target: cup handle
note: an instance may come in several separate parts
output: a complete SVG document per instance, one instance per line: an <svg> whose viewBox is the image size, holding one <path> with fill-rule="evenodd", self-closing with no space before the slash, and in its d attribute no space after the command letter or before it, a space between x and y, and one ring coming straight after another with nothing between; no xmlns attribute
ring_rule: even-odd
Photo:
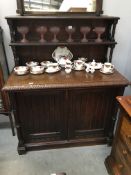
<svg viewBox="0 0 131 175"><path fill-rule="evenodd" d="M111 68L114 69L114 65L112 65Z"/></svg>

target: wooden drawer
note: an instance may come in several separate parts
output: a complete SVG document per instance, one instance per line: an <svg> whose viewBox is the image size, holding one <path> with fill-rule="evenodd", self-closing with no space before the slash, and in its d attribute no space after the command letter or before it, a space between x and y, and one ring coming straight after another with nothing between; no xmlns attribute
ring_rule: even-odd
<svg viewBox="0 0 131 175"><path fill-rule="evenodd" d="M131 153L131 120L129 119L130 118L125 115L123 118L121 127L120 134L122 137L125 143L130 151Z"/></svg>
<svg viewBox="0 0 131 175"><path fill-rule="evenodd" d="M131 173L131 165L130 167L131 163L131 154L128 149L126 145L124 144L122 138L121 140L120 138L116 140L116 144L113 150L112 149L112 154L116 162L117 166L120 171L121 175L130 175Z"/></svg>

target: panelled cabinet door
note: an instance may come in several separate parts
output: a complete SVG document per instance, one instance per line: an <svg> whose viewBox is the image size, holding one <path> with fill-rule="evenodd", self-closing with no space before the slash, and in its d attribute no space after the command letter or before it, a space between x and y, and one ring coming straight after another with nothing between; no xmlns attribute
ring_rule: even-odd
<svg viewBox="0 0 131 175"><path fill-rule="evenodd" d="M84 90L80 89L78 90L74 90L69 92L69 101L70 105L69 110L69 119L68 123L69 127L69 132L68 132L70 140L71 139L82 139L101 138L108 137L110 129L109 127L111 126L114 110L113 106L115 105L114 101L116 92L112 90L109 88L100 88L95 89L92 88Z"/></svg>
<svg viewBox="0 0 131 175"><path fill-rule="evenodd" d="M16 111L16 117L22 131L21 133L25 143L34 142L44 141L46 142L50 141L65 140L66 136L66 126L67 122L65 118L66 113L65 102L65 95L64 91L54 90L47 92L35 91L29 92L21 92L15 93L15 98L17 106Z"/></svg>

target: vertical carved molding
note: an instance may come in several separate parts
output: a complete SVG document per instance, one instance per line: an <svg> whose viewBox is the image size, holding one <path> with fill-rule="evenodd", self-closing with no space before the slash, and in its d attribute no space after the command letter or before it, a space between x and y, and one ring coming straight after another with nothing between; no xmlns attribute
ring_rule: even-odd
<svg viewBox="0 0 131 175"><path fill-rule="evenodd" d="M115 37L116 26L118 22L118 18L116 21L115 19L112 27L112 28L111 41L115 41L114 35Z"/></svg>
<svg viewBox="0 0 131 175"><path fill-rule="evenodd" d="M13 46L11 47L13 52L15 64L15 66L18 66L19 64L19 57L18 57L16 52L16 48L17 47Z"/></svg>
<svg viewBox="0 0 131 175"><path fill-rule="evenodd" d="M22 17L24 14L24 7L23 0L17 0L17 8L16 12L20 14Z"/></svg>
<svg viewBox="0 0 131 175"><path fill-rule="evenodd" d="M109 37L108 39L111 41L112 41L112 26L111 24L108 28L109 32L108 38Z"/></svg>
<svg viewBox="0 0 131 175"><path fill-rule="evenodd" d="M120 90L116 89L116 93L115 94L112 102L114 105L113 104L114 108L112 117L112 121L110 129L108 136L107 143L108 141L108 145L111 145L112 143L113 137L114 133L113 135L114 131L114 128L117 116L118 108L118 103L116 103L116 101L115 97L118 96L122 96L124 92L124 88L126 87L124 87L120 88L118 89Z"/></svg>
<svg viewBox="0 0 131 175"><path fill-rule="evenodd" d="M19 139L18 148L18 152L19 154L23 154L27 151L26 150L24 143L24 140L22 134L20 123L18 117L16 110L16 103L14 97L15 99L15 94L9 93L10 102L11 100L12 102L12 107L11 105L12 108L15 120L15 124L17 133L18 141Z"/></svg>
<svg viewBox="0 0 131 175"><path fill-rule="evenodd" d="M99 15L103 13L102 7L103 1L104 0L97 0L96 3L96 7L97 11L96 9L96 15L99 16L101 16Z"/></svg>
<svg viewBox="0 0 131 175"><path fill-rule="evenodd" d="M13 20L7 19L7 22L9 26L11 39L11 42L15 42L15 31L13 27Z"/></svg>
<svg viewBox="0 0 131 175"><path fill-rule="evenodd" d="M111 45L113 46L110 46L110 51L109 58L109 62L112 62L113 51L115 47L115 45Z"/></svg>

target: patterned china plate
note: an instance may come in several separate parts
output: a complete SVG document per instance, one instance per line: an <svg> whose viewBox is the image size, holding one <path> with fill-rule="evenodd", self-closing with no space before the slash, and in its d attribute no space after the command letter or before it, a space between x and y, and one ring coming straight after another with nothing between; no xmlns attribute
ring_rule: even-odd
<svg viewBox="0 0 131 175"><path fill-rule="evenodd" d="M80 68L76 68L78 67L73 66L73 70L80 71L85 70L85 67L83 66Z"/></svg>
<svg viewBox="0 0 131 175"><path fill-rule="evenodd" d="M107 72L103 71L102 67L100 70L101 73L109 75L109 74L113 74L114 72L114 70L110 71Z"/></svg>
<svg viewBox="0 0 131 175"><path fill-rule="evenodd" d="M61 57L65 57L69 59L70 61L73 57L73 55L67 47L57 47L52 54L53 59L57 62L58 62Z"/></svg>
<svg viewBox="0 0 131 175"><path fill-rule="evenodd" d="M61 68L59 67L55 69L52 69L52 70L48 68L46 69L45 70L46 73L55 73L61 70Z"/></svg>

